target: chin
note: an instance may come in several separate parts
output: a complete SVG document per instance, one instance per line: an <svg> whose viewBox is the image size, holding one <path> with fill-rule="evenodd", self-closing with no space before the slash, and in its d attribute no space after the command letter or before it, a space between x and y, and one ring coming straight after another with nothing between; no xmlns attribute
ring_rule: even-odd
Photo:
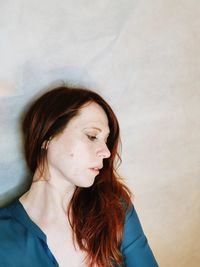
<svg viewBox="0 0 200 267"><path fill-rule="evenodd" d="M96 178L91 179L87 179L84 184L83 182L80 186L80 187L87 188L91 187L94 183L95 179Z"/></svg>
<svg viewBox="0 0 200 267"><path fill-rule="evenodd" d="M91 183L85 184L80 187L87 188L91 187L94 183L95 182L93 182Z"/></svg>

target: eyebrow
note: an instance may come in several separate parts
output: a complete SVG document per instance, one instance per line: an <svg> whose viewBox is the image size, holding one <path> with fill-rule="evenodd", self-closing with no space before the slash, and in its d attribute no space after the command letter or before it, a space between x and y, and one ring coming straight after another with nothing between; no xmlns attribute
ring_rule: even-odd
<svg viewBox="0 0 200 267"><path fill-rule="evenodd" d="M97 127L91 127L93 126L84 128L85 129L94 129L100 131L98 132L103 132L101 131L103 130ZM106 136L109 136L110 132L109 130L108 132L105 133L107 133Z"/></svg>

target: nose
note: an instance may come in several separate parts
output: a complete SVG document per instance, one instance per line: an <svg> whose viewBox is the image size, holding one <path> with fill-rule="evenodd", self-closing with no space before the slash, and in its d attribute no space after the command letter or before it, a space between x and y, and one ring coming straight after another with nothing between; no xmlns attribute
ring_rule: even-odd
<svg viewBox="0 0 200 267"><path fill-rule="evenodd" d="M98 156L104 158L109 158L111 156L111 152L110 151L105 143L103 143L99 149L98 152Z"/></svg>

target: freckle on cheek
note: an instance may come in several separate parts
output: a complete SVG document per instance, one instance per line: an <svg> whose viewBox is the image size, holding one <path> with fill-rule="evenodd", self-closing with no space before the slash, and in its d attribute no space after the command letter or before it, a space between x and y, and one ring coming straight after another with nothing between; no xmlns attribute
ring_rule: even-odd
<svg viewBox="0 0 200 267"><path fill-rule="evenodd" d="M74 157L74 154L72 153L70 153L70 157Z"/></svg>

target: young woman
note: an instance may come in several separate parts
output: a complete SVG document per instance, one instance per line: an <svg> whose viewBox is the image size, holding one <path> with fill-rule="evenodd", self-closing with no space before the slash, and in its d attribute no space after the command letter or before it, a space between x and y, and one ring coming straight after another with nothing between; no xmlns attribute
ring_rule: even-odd
<svg viewBox="0 0 200 267"><path fill-rule="evenodd" d="M113 266L142 267L154 267L158 266L142 229L131 199L131 193L116 173L116 161L118 157L119 135L119 127L117 119L110 106L96 93L87 89L71 88L64 86L47 92L34 101L28 109L23 119L22 127L25 157L28 167L33 176L32 182L28 191L19 198L6 207L0 209L0 267L51 267L55 266L66 267L109 267Z"/></svg>

